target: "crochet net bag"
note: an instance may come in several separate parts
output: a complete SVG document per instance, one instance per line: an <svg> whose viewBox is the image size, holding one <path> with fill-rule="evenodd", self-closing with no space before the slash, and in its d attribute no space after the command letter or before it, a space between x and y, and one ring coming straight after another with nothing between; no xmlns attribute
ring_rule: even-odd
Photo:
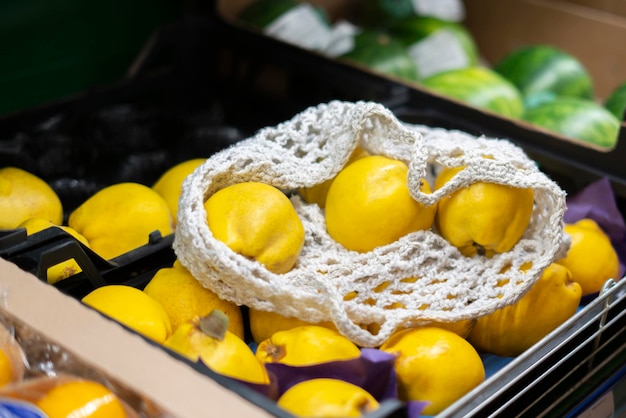
<svg viewBox="0 0 626 418"><path fill-rule="evenodd" d="M505 140L478 138L461 132L400 123L389 110L377 103L335 101L309 108L284 123L258 131L255 135L213 155L185 180L179 203L179 217L173 246L178 259L203 285L227 300L261 310L267 310L313 322L332 320L341 333L362 347L378 347L399 327L475 318L492 312L519 299L539 277L544 268L567 250L568 242L563 232L565 192L539 170L520 148ZM535 189L535 205L530 223L521 240L509 251L489 258L482 256L466 257L433 230L411 233L390 244L363 254L347 250L331 238L326 231L323 211L315 204L307 204L293 191L320 183L335 176L345 164L357 144L371 153L402 160L409 165L408 183L413 196L418 201L430 205L456 190L477 181L483 181ZM203 202L218 189L243 181L258 181L270 184L288 192L305 228L305 243L296 265L286 274L274 274L257 262L239 255L214 238L207 225ZM431 181L441 166L467 166L440 189L429 195L419 191L420 178Z"/></svg>

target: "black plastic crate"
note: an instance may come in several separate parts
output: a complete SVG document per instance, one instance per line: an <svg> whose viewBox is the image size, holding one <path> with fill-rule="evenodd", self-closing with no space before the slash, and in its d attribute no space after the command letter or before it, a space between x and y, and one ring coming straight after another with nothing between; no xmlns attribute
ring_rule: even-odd
<svg viewBox="0 0 626 418"><path fill-rule="evenodd" d="M104 186L121 181L133 181L150 185L170 166L189 158L207 157L217 151L253 134L256 130L287 120L307 107L332 100L370 100L384 104L406 122L466 131L473 134L509 139L523 147L560 186L572 194L600 177L608 177L615 190L622 213L626 213L626 169L618 163L626 145L626 131L622 129L617 149L604 153L537 131L527 126L431 94L397 80L392 80L226 23L210 14L188 16L176 24L161 29L138 58L128 78L106 87L91 90L61 101L0 118L0 165L15 165L31 171L48 181L62 198L66 215L87 197ZM45 280L45 270L59 261L74 257L84 271L54 285L60 290L78 299L104 283L123 283L142 288L159 268L170 265L176 259L171 246L174 236L151 235L148 244L111 260L103 259L62 231L48 230L27 237L24 230L0 231L0 256ZM543 392L547 383L559 387L552 373L542 378L557 361L554 357L545 356L524 376L524 387L542 381L521 403ZM288 416L266 398L204 368L203 372L275 415ZM513 396L513 392L494 391L477 406L479 414L497 410ZM376 416L404 416L405 412L399 402L382 405ZM590 336L583 332L570 343L594 351L587 342ZM612 342L611 348L623 349L623 345ZM508 415L518 409L505 409Z"/></svg>

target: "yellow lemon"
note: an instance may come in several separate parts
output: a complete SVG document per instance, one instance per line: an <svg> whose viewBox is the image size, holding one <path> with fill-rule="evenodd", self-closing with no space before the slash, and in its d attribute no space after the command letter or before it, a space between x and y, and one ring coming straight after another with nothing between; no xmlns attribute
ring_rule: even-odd
<svg viewBox="0 0 626 418"><path fill-rule="evenodd" d="M328 190L334 178L331 178L321 183L308 188L303 188L299 189L299 193L306 202L311 203L315 203L323 209L325 206ZM370 155L367 151L358 146L357 146L350 156L346 164L346 166L359 159Z"/></svg>
<svg viewBox="0 0 626 418"><path fill-rule="evenodd" d="M42 179L24 170L14 167L5 167L0 169L0 229L13 229L26 219L33 217L41 217L49 220L59 226L63 221L63 210L61 201L55 191Z"/></svg>
<svg viewBox="0 0 626 418"><path fill-rule="evenodd" d="M379 348L396 356L395 365L398 384L398 391L400 399L405 401L414 400L431 402L424 410L424 415L436 415L485 380L485 370L480 356L468 341L453 332L435 327L419 327L402 330L395 333Z"/></svg>
<svg viewBox="0 0 626 418"><path fill-rule="evenodd" d="M435 222L438 232L452 245L458 248L461 253L467 256L472 256L477 254L491 256L495 253L510 251L523 235L530 221L534 204L534 193L532 189L515 188L510 186L484 182L476 182L455 192L439 201ZM443 169L436 178L435 189L439 189L463 168L461 167Z"/></svg>
<svg viewBox="0 0 626 418"><path fill-rule="evenodd" d="M127 416L123 405L119 398L112 391L102 384L94 381L86 380L77 380L59 384L52 388L42 397L35 404L50 418L65 418L70 417L93 418L124 418Z"/></svg>
<svg viewBox="0 0 626 418"><path fill-rule="evenodd" d="M26 229L28 235L34 234L50 227L56 227L60 228L75 238L87 247L90 247L87 239L72 228L65 226L59 226L44 218L29 218L21 223L18 227ZM53 266L48 269L47 274L47 282L52 284L83 271L74 259L69 259Z"/></svg>
<svg viewBox="0 0 626 418"><path fill-rule="evenodd" d="M248 309L248 317L250 326L250 330L254 341L258 343L270 338L275 332L286 330L300 326L307 325L317 325L336 330L336 327L332 321L326 321L318 323L313 323L305 321L295 317L287 317L271 311L264 311L252 308Z"/></svg>
<svg viewBox="0 0 626 418"><path fill-rule="evenodd" d="M214 308L222 311L229 317L229 330L239 337L244 339L244 333L242 313L239 306L231 302L222 299L210 289L206 288L183 266L159 269L145 287L143 291L159 302L165 309L169 317L172 329L176 330L181 324L197 317L207 316Z"/></svg>
<svg viewBox="0 0 626 418"><path fill-rule="evenodd" d="M573 315L579 306L582 294L580 285L572 281L570 273L566 268L554 262L545 269L540 278L523 297L513 304L500 309L488 315L478 318L476 323L467 340L478 350L502 356L516 356L529 348Z"/></svg>
<svg viewBox="0 0 626 418"><path fill-rule="evenodd" d="M200 360L208 367L217 373L227 376L254 383L263 384L269 383L269 378L263 365L258 360L248 345L239 337L227 330L228 326L228 317L222 312L214 309L210 314L203 317L197 317L180 325L163 345L194 362Z"/></svg>
<svg viewBox="0 0 626 418"><path fill-rule="evenodd" d="M304 244L304 228L300 219L290 200L278 189L270 185L258 182L245 182L226 187L213 194L205 203L208 225L215 238L223 242L235 252L257 261L273 272L279 274L289 271L295 264Z"/></svg>
<svg viewBox="0 0 626 418"><path fill-rule="evenodd" d="M350 340L336 331L328 328L316 325L306 325L274 333L270 338L259 343L256 353L257 358L263 363L279 363L296 366L310 365L333 361L354 359L360 357L360 349Z"/></svg>
<svg viewBox="0 0 626 418"><path fill-rule="evenodd" d="M609 278L619 281L620 266L617 254L608 236L593 219L583 219L575 223L565 225L564 230L571 239L571 245L565 257L556 262L567 267L572 276L572 280L580 284L583 296L598 292Z"/></svg>
<svg viewBox="0 0 626 418"><path fill-rule="evenodd" d="M82 302L125 325L139 333L160 343L164 342L170 335L172 331L170 322L167 313L160 303L144 292L136 288L125 285L106 285L95 289L82 298Z"/></svg>
<svg viewBox="0 0 626 418"><path fill-rule="evenodd" d="M14 378L14 375L12 363L10 356L2 349L0 349L0 388L12 382Z"/></svg>
<svg viewBox="0 0 626 418"><path fill-rule="evenodd" d="M301 382L293 386L283 393L277 402L278 406L286 410L295 416L306 417L359 417L379 409L379 403L371 394L361 387L342 380L329 378L316 378Z"/></svg>
<svg viewBox="0 0 626 418"><path fill-rule="evenodd" d="M167 203L173 218L174 226L177 222L177 217L179 200L182 189L182 185L187 176L188 176L199 166L207 160L205 159L191 159L179 163L165 171L153 185L152 189L162 196Z"/></svg>
<svg viewBox="0 0 626 418"><path fill-rule="evenodd" d="M68 225L81 234L88 240L92 249L103 258L111 259L148 243L150 233L159 230L162 236L170 235L173 231L172 218L168 205L162 197L149 187L136 183L129 182L115 184L104 188L93 195L72 212L69 217Z"/></svg>
<svg viewBox="0 0 626 418"><path fill-rule="evenodd" d="M432 225L437 205L426 206L416 201L410 194L407 181L408 167L404 162L381 156L369 156L357 160L340 171L333 181L328 191L325 210L326 226L331 237L347 249L362 252L370 251L376 247L388 244L411 232L429 229ZM427 181L422 181L421 191L428 193L432 192Z"/></svg>

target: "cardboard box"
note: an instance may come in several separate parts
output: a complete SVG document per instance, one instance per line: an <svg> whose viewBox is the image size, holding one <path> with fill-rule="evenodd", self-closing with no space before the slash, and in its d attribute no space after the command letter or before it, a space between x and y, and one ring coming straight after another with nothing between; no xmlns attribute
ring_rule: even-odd
<svg viewBox="0 0 626 418"><path fill-rule="evenodd" d="M594 84L596 96L599 100L605 99L612 90L620 84L626 82L626 49L623 44L626 34L626 1L566 0L531 0L509 1L487 0L467 0L465 23L475 38L480 52L489 63L495 63L507 53L516 48L531 44L551 44L559 47L578 58L590 73Z"/></svg>
<svg viewBox="0 0 626 418"><path fill-rule="evenodd" d="M240 395L230 390L154 345L149 343L138 335L130 332L117 323L86 307L78 301L63 294L53 287L44 283L31 274L26 273L13 264L0 259L0 288L4 297L2 309L26 324L49 341L62 347L81 359L84 364L106 375L147 398L162 408L164 417L204 417L209 416L266 417L272 415L250 402L244 401Z"/></svg>
<svg viewBox="0 0 626 418"><path fill-rule="evenodd" d="M622 17L626 17L626 1L622 0L564 0L573 4L577 4L582 6Z"/></svg>
<svg viewBox="0 0 626 418"><path fill-rule="evenodd" d="M596 96L600 100L605 99L613 88L626 81L626 50L623 46L623 41L626 37L626 0L528 0L510 1L488 0L465 0L466 18L463 22L474 36L481 54L488 64L493 64L513 49L527 45L539 43L556 45L579 59L590 73L594 82ZM333 20L355 16L356 10L369 0L309 0L310 3L322 6ZM219 0L218 9L221 16L229 20L235 19L237 14L253 0Z"/></svg>

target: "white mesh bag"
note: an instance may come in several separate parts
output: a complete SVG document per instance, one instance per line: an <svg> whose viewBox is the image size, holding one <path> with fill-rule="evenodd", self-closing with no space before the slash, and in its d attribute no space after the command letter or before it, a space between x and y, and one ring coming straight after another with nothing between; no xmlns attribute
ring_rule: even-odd
<svg viewBox="0 0 626 418"><path fill-rule="evenodd" d="M213 155L185 179L179 204L178 222L173 246L178 259L203 285L227 300L261 310L267 310L313 322L332 320L342 334L363 347L378 347L399 327L475 318L492 312L519 299L539 277L546 266L563 254L569 244L563 232L565 193L528 158L520 148L505 140L478 138L462 132L403 124L387 109L378 103L334 101L309 108L284 123L258 131L255 135ZM397 241L365 253L350 252L334 241L326 231L323 210L316 205L303 202L294 190L315 185L335 176L345 164L357 144L369 152L401 160L409 165L408 181L413 197L428 206L454 191L479 180L535 190L535 204L530 224L522 238L511 251L488 258L483 256L466 257L433 230L410 233ZM258 181L270 184L288 193L305 227L305 243L296 265L286 274L274 274L255 261L239 255L214 238L207 225L203 202L217 190L242 181ZM467 166L440 189L428 195L419 191L420 178L431 181L440 166ZM521 266L532 263L528 271Z"/></svg>

